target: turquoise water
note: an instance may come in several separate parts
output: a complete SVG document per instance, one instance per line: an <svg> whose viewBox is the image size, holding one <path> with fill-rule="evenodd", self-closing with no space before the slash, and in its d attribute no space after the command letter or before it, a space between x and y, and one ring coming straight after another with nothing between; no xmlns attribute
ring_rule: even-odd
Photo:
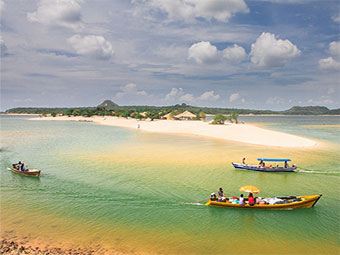
<svg viewBox="0 0 340 255"><path fill-rule="evenodd" d="M239 118L247 122L260 123L268 128L314 138L327 145L317 149L283 149L224 142L202 138L147 133L114 127L101 126L90 123L55 121L32 121L25 117L1 116L1 159L0 166L1 186L1 234L14 238L26 236L33 240L65 245L88 246L101 245L110 249L126 252L130 251L151 254L339 254L339 205L338 192L340 172L339 163L339 117L280 117L276 116L266 117L251 116ZM261 191L261 196L280 195L309 195L323 193L323 197L314 208L276 211L211 208L196 202L204 199L221 186L228 195L239 195L238 187L250 184L257 186ZM229 162L240 160L245 155L250 163L260 156L293 158L296 164L309 170L301 173L264 173L234 170ZM43 170L40 178L23 177L7 170L11 163L22 160L31 167Z"/></svg>

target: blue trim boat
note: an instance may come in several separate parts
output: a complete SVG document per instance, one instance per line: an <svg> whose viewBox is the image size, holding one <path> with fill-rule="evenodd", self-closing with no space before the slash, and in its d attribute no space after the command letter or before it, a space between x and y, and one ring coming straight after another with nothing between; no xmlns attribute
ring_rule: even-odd
<svg viewBox="0 0 340 255"><path fill-rule="evenodd" d="M238 163L232 163L235 169L251 170L255 171L268 172L294 172L297 168L295 164L294 163L291 167L287 164L292 160L288 159L273 159L259 158L256 160L260 161L259 165L250 165L243 163L242 164ZM275 164L271 164L267 165L263 162L275 162ZM278 162L284 162L284 166L279 166Z"/></svg>

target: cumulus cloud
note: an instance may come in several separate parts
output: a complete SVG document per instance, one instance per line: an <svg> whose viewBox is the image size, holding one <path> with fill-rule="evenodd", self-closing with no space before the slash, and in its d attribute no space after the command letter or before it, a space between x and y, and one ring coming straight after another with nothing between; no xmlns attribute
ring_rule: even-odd
<svg viewBox="0 0 340 255"><path fill-rule="evenodd" d="M27 13L27 19L32 22L37 22L45 25L52 26L56 26L69 28L74 30L78 30L82 29L83 25L81 19L81 8L80 3L82 3L82 0L40 0L37 5L37 9L35 12Z"/></svg>
<svg viewBox="0 0 340 255"><path fill-rule="evenodd" d="M274 97L269 97L266 101L267 104L273 104L271 105L280 104L284 104L288 102L282 98L277 96L272 96Z"/></svg>
<svg viewBox="0 0 340 255"><path fill-rule="evenodd" d="M4 41L0 35L0 53L1 57L6 56L7 52L7 47Z"/></svg>
<svg viewBox="0 0 340 255"><path fill-rule="evenodd" d="M202 95L198 97L199 100L206 101L215 101L219 99L220 97L221 96L217 94L213 94L215 93L212 89L211 91L207 91L202 94Z"/></svg>
<svg viewBox="0 0 340 255"><path fill-rule="evenodd" d="M246 101L242 98L241 100L241 96L239 93L234 93L230 95L229 100L230 102L234 102L235 101L240 100L243 102Z"/></svg>
<svg viewBox="0 0 340 255"><path fill-rule="evenodd" d="M211 0L207 1L197 0L150 0L143 1L139 0L132 1L141 9L144 5L145 10L159 10L167 15L170 20L183 20L189 22L195 21L196 19L201 18L208 20L216 20L226 22L234 15L238 13L248 13L249 10L244 0Z"/></svg>
<svg viewBox="0 0 340 255"><path fill-rule="evenodd" d="M92 57L99 59L107 59L111 58L114 54L113 47L112 49L112 44L108 41L102 36L91 35L83 36L83 37L79 35L74 35L68 39L68 41L78 54L91 56Z"/></svg>
<svg viewBox="0 0 340 255"><path fill-rule="evenodd" d="M338 16L333 16L332 19L334 22L340 23L340 14L336 15Z"/></svg>
<svg viewBox="0 0 340 255"><path fill-rule="evenodd" d="M229 61L234 63L238 63L242 61L246 56L246 53L243 47L239 46L236 44L234 44L233 47L229 47L224 49L223 52L223 57Z"/></svg>
<svg viewBox="0 0 340 255"><path fill-rule="evenodd" d="M207 63L212 63L216 61L217 61L218 53L217 48L214 46L209 42L201 41L203 42L196 43L191 46L188 51L188 59L191 59L200 64Z"/></svg>
<svg viewBox="0 0 340 255"><path fill-rule="evenodd" d="M301 52L297 47L288 40L275 39L277 37L273 34L263 32L257 39L256 42L251 45L251 50L250 54L252 63L259 66L264 67L276 67L283 66L294 58L300 56Z"/></svg>
<svg viewBox="0 0 340 255"><path fill-rule="evenodd" d="M121 92L116 93L115 97L116 99L120 99L126 96L130 96L128 97L135 96L146 96L149 94L143 90L139 90L137 89L137 85L133 83L129 83L122 87L121 88Z"/></svg>
<svg viewBox="0 0 340 255"><path fill-rule="evenodd" d="M312 98L308 100L308 103L310 104L319 105L323 105L332 104L335 102L332 100L327 96L322 96L317 99L312 99Z"/></svg>
<svg viewBox="0 0 340 255"><path fill-rule="evenodd" d="M165 96L165 100L168 101L172 101L174 100L179 96L183 95L183 90L182 88L176 89L178 88L172 88L170 92L171 93L169 93Z"/></svg>
<svg viewBox="0 0 340 255"><path fill-rule="evenodd" d="M183 89L182 88L176 89L178 88L172 88L170 92L165 96L164 100L170 102L186 102L191 103L199 100L202 101L215 101L219 99L220 97L220 95L216 94L215 93L213 90L204 92L200 96L196 97L192 94L188 93L184 93Z"/></svg>
<svg viewBox="0 0 340 255"><path fill-rule="evenodd" d="M331 57L327 57L329 58L320 59L319 62L319 68L323 70L330 70L328 71L336 70L340 70L340 62L339 62L335 60Z"/></svg>
<svg viewBox="0 0 340 255"><path fill-rule="evenodd" d="M170 92L170 93L167 94L164 99L169 102L173 102L177 101L192 102L194 101L194 97L193 95L188 93L186 95L184 92L182 88L176 89L178 88L172 88Z"/></svg>
<svg viewBox="0 0 340 255"><path fill-rule="evenodd" d="M195 99L193 95L194 94L190 94L188 93L183 95L178 99L182 102L188 102L190 103L195 101Z"/></svg>
<svg viewBox="0 0 340 255"><path fill-rule="evenodd" d="M340 41L336 42L337 41L334 41L330 43L329 48L330 53L335 57L340 58Z"/></svg>

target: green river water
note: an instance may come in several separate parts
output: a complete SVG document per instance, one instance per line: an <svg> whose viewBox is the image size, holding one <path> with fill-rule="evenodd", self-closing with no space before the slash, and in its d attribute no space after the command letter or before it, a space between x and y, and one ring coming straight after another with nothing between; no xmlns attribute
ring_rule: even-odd
<svg viewBox="0 0 340 255"><path fill-rule="evenodd" d="M54 246L92 247L99 245L119 252L149 254L339 254L339 237L340 131L340 116L288 116L258 116L240 117L241 121L263 126L270 129L292 133L317 140L321 145L316 148L301 149L285 148L276 148L187 136L157 134L80 122L62 121L32 121L26 116L1 116L1 145L0 180L1 204L1 236L11 239L26 239ZM207 207L202 203L194 203L207 197L221 186L227 195L239 195L239 186L254 185L261 190L260 196L311 195L322 193L322 197L314 208L290 210L251 210ZM304 171L296 173L266 173L236 170L231 165L231 161L240 162L244 156L249 163L256 163L256 157L290 158ZM42 171L41 178L25 177L7 171L11 164L20 160Z"/></svg>

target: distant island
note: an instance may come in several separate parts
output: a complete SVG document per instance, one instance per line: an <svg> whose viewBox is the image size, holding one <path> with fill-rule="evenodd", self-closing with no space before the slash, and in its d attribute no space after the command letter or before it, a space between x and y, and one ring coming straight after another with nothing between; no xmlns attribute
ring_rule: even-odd
<svg viewBox="0 0 340 255"><path fill-rule="evenodd" d="M263 115L271 115L275 114L282 115L340 115L340 108L331 110L323 106L296 106L284 111L262 110L226 108L201 107L188 105L184 103L170 106L120 106L110 100L106 100L97 106L91 107L81 107L59 108L26 107L21 107L9 109L4 113L11 114L34 114L47 115L49 114L53 116L59 115L78 116L83 116L90 117L95 115L102 116L112 116L140 118L146 117L152 119L158 119L167 114L171 113L175 115L182 112L188 111L194 114L198 117L203 114L223 114L227 115L234 114Z"/></svg>

